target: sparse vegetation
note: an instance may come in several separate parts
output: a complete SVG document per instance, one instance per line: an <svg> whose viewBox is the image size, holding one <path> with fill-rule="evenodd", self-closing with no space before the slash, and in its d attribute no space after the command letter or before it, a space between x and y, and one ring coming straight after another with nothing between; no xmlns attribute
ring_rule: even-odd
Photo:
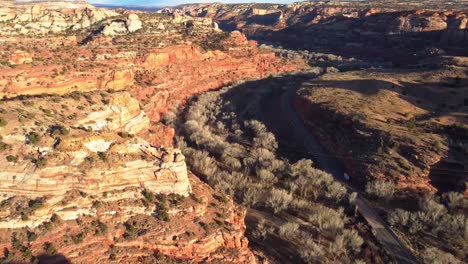
<svg viewBox="0 0 468 264"><path fill-rule="evenodd" d="M42 138L37 132L31 132L25 137L27 138L27 142L30 144L34 145L38 145L40 142Z"/></svg>
<svg viewBox="0 0 468 264"><path fill-rule="evenodd" d="M34 164L35 164L37 168L44 168L47 164L47 159L45 157L41 157L39 158L34 160Z"/></svg>
<svg viewBox="0 0 468 264"><path fill-rule="evenodd" d="M462 248L468 238L467 227L468 229L468 220L466 216L466 212L468 205L465 200L458 199L462 194L451 193L444 196L445 205L437 201L441 198L435 197L425 197L420 200L418 210L414 211L407 211L402 209L398 209L388 214L388 221L391 225L396 227L406 234L416 243L430 243L435 240L443 242L444 248L448 249L455 254L460 254L459 248ZM435 261L445 257L450 258L450 254L446 254L437 249L428 249L423 254L424 260L432 259Z"/></svg>
<svg viewBox="0 0 468 264"><path fill-rule="evenodd" d="M6 158L8 162L15 163L18 161L18 156L8 155Z"/></svg>
<svg viewBox="0 0 468 264"><path fill-rule="evenodd" d="M56 255L57 254L57 250L54 245L53 243L48 242L46 243L45 243L43 247L46 254L50 256Z"/></svg>
<svg viewBox="0 0 468 264"><path fill-rule="evenodd" d="M249 86L224 88L219 91L205 93L191 102L185 117L185 122L178 127L180 133L176 143L183 151L191 168L217 190L246 206L273 213L281 218L286 214L299 214L303 220L323 228L324 232L331 234L338 241L353 241L351 246L342 246L340 257L343 260L354 254L358 253L363 242L357 232L353 232L345 227L346 219L343 209L337 209L341 205L346 205L350 199L345 199L348 195L346 188L340 183L334 181L332 176L313 167L313 162L309 160L300 160L292 164L287 159L277 156L278 144L275 137L260 120L258 114L261 113L262 101L274 92L274 88L268 91L257 87L268 87L257 84L251 91ZM297 254L302 256L305 260L314 258L306 251L315 247L323 254L327 254L329 249L317 245L312 238L318 236L306 230L299 231L298 222L286 222L278 232L282 238L292 244L299 237L311 238L307 245L297 246ZM258 225L259 229L252 232L255 238L263 241L273 230L265 227L265 223ZM317 203L324 203L331 207L314 210L318 205ZM330 212L322 216L321 211ZM173 119L170 123L178 124ZM247 96L252 100L244 100Z"/></svg>
<svg viewBox="0 0 468 264"><path fill-rule="evenodd" d="M0 127L5 127L8 123L8 121L6 119L2 118L0 118Z"/></svg>
<svg viewBox="0 0 468 264"><path fill-rule="evenodd" d="M393 196L395 191L395 187L393 182L389 181L379 180L374 180L376 181L369 182L366 186L366 193L373 196L386 201L390 200Z"/></svg>
<svg viewBox="0 0 468 264"><path fill-rule="evenodd" d="M0 142L0 151L4 151L8 149L9 149L10 146L7 144L1 141Z"/></svg>
<svg viewBox="0 0 468 264"><path fill-rule="evenodd" d="M53 136L57 136L60 135L65 136L69 134L70 132L70 130L64 127L59 125L55 125L55 126L50 127L49 131Z"/></svg>

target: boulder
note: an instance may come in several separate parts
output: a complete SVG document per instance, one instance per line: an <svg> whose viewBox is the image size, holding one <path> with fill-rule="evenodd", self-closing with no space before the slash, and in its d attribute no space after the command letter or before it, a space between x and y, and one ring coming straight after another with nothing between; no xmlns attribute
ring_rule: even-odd
<svg viewBox="0 0 468 264"><path fill-rule="evenodd" d="M128 17L126 22L127 26L128 32L134 32L142 28L142 23L138 16L139 15L134 14L130 14Z"/></svg>

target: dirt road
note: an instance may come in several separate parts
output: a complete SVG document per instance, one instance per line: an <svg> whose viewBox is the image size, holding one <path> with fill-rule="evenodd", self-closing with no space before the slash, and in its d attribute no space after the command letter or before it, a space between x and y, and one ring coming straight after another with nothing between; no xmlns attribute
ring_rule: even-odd
<svg viewBox="0 0 468 264"><path fill-rule="evenodd" d="M293 100L296 93L297 89L289 89L282 95L281 102L281 107L284 114L288 117L291 129L294 130L294 134L297 139L301 139L306 150L314 155L314 160L318 167L334 176L335 179L341 181L354 191L359 193L359 191L353 188L346 183L344 177L345 171L339 160L327 153L314 137L310 134L300 118L293 108ZM396 263L419 263L416 258L412 253L394 234L390 228L385 222L364 198L359 194L356 200L357 211L363 216L372 228L375 236L390 253L395 259Z"/></svg>

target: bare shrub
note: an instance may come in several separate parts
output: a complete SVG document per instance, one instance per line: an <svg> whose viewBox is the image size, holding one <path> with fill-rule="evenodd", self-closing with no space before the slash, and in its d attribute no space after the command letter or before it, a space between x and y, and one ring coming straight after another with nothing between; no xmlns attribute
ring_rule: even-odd
<svg viewBox="0 0 468 264"><path fill-rule="evenodd" d="M420 208L424 213L424 215L421 215L420 218L423 219L426 224L431 225L433 224L444 215L447 214L447 209L441 204L440 204L433 199L431 198L425 198L427 199L423 199L420 203Z"/></svg>
<svg viewBox="0 0 468 264"><path fill-rule="evenodd" d="M396 210L391 212L388 217L388 221L392 226L396 226L400 225L404 227L407 227L410 220L411 215L410 212L400 209L396 209Z"/></svg>
<svg viewBox="0 0 468 264"><path fill-rule="evenodd" d="M350 193L350 194L348 198L349 203L351 204L355 204L356 200L358 197L358 193L354 192Z"/></svg>
<svg viewBox="0 0 468 264"><path fill-rule="evenodd" d="M375 180L376 181L369 182L366 186L366 193L373 196L377 197L381 199L388 200L392 198L395 191L395 187L393 182L389 181Z"/></svg>
<svg viewBox="0 0 468 264"><path fill-rule="evenodd" d="M260 240L265 240L268 233L265 219L260 219L258 223L256 224L255 228L252 233L253 233L254 237Z"/></svg>
<svg viewBox="0 0 468 264"><path fill-rule="evenodd" d="M198 151L192 150L188 152L186 152L186 156L188 156L190 163L197 171L208 178L212 177L216 173L218 169L216 163L214 159L210 157L209 153L208 153L204 151Z"/></svg>
<svg viewBox="0 0 468 264"><path fill-rule="evenodd" d="M291 165L291 175L295 177L303 176L304 177L308 177L313 174L313 163L311 160L307 159L302 159Z"/></svg>
<svg viewBox="0 0 468 264"><path fill-rule="evenodd" d="M249 186L245 192L243 192L243 195L242 200L244 205L249 206L253 206L262 201L263 191L255 186Z"/></svg>
<svg viewBox="0 0 468 264"><path fill-rule="evenodd" d="M230 147L225 150L225 154L239 159L245 156L245 151L244 147L236 143L230 144Z"/></svg>
<svg viewBox="0 0 468 264"><path fill-rule="evenodd" d="M329 185L328 185L326 194L325 195L326 197L335 201L335 202L339 202L340 201L344 198L347 193L347 191L344 185L336 181Z"/></svg>
<svg viewBox="0 0 468 264"><path fill-rule="evenodd" d="M311 263L319 263L323 261L323 258L325 254L325 252L321 245L317 244L313 239L306 236L302 236L305 237L303 246L300 250L300 254L301 256L306 262Z"/></svg>
<svg viewBox="0 0 468 264"><path fill-rule="evenodd" d="M225 165L229 167L233 170L239 171L242 167L242 163L236 158L229 155L225 153L224 153L221 158L221 162Z"/></svg>
<svg viewBox="0 0 468 264"><path fill-rule="evenodd" d="M272 133L268 132L269 133L264 133L259 135L254 138L253 143L255 147L260 147L265 148L271 150L275 150L278 148L278 144L275 137Z"/></svg>
<svg viewBox="0 0 468 264"><path fill-rule="evenodd" d="M461 262L455 258L452 254L444 252L436 248L432 247L425 249L421 255L422 259L425 264L460 264L463 262Z"/></svg>
<svg viewBox="0 0 468 264"><path fill-rule="evenodd" d="M334 234L338 234L344 227L344 220L343 210L338 211L328 208L324 208L318 211L317 211L309 217L309 221L317 225L320 231L328 231Z"/></svg>
<svg viewBox="0 0 468 264"><path fill-rule="evenodd" d="M290 222L283 224L279 229L279 235L284 239L291 239L297 236L297 234L299 230L299 224Z"/></svg>
<svg viewBox="0 0 468 264"><path fill-rule="evenodd" d="M347 229L343 231L343 234L346 245L349 250L354 252L355 253L359 253L364 242L364 240L359 235L357 231L353 229Z"/></svg>
<svg viewBox="0 0 468 264"><path fill-rule="evenodd" d="M449 192L447 193L446 193L442 196L448 206L451 210L460 209L464 209L468 208L468 201L462 193L453 192Z"/></svg>
<svg viewBox="0 0 468 264"><path fill-rule="evenodd" d="M258 171L257 169L256 175L260 178L261 182L265 185L270 186L276 183L277 181L277 179L274 174L270 171L266 169L259 169Z"/></svg>
<svg viewBox="0 0 468 264"><path fill-rule="evenodd" d="M176 110L173 110L168 112L164 115L163 120L164 124L166 124L168 126L174 126L175 122L177 119Z"/></svg>
<svg viewBox="0 0 468 264"><path fill-rule="evenodd" d="M255 148L250 153L252 157L253 158L260 164L265 164L263 165L267 166L270 164L267 162L274 160L275 158L275 154L268 149L264 148Z"/></svg>
<svg viewBox="0 0 468 264"><path fill-rule="evenodd" d="M183 128L185 133L188 135L192 134L199 131L201 128L198 122L194 120L189 120L185 122Z"/></svg>
<svg viewBox="0 0 468 264"><path fill-rule="evenodd" d="M343 199L347 192L346 188L341 183L335 182L330 174L314 168L312 161L303 159L292 165L290 169L291 177L295 178L295 180L289 183L290 190L294 192L298 189L300 197L308 198L312 197L315 201L320 195L338 202Z"/></svg>
<svg viewBox="0 0 468 264"><path fill-rule="evenodd" d="M266 201L267 206L271 207L274 211L276 213L278 213L287 209L293 198L291 194L284 190L275 188L270 191L270 195L268 197Z"/></svg>

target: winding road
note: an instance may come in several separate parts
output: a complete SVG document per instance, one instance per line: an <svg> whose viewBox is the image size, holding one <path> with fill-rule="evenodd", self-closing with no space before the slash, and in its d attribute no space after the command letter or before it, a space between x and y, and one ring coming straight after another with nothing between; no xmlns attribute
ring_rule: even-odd
<svg viewBox="0 0 468 264"><path fill-rule="evenodd" d="M307 151L314 154L314 160L318 167L332 175L335 179L340 181L353 191L360 192L346 183L344 177L345 171L339 160L327 153L317 141L308 131L301 119L295 111L293 107L293 100L298 88L286 90L283 94L281 100L281 106L282 110L289 120L292 129L296 138L303 140L303 145ZM359 194L355 202L358 211L372 228L374 235L389 252L394 258L397 263L420 263L412 253L395 235L390 228L366 200Z"/></svg>

